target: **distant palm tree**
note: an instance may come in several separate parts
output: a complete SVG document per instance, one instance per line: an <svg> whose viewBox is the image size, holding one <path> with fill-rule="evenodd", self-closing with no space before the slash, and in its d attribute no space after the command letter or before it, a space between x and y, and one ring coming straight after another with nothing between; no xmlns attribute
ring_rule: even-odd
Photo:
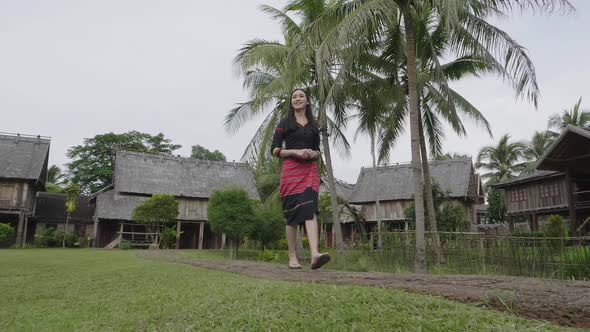
<svg viewBox="0 0 590 332"><path fill-rule="evenodd" d="M63 187L66 183L66 175L62 171L60 167L56 165L52 165L48 170L47 176L46 187L47 192L60 193L64 193L64 189Z"/></svg>
<svg viewBox="0 0 590 332"><path fill-rule="evenodd" d="M524 158L528 160L526 163L525 173L529 173L535 170L535 166L538 160L542 157L545 152L553 142L553 136L551 132L547 131L538 131L534 133L532 140L528 143L523 152Z"/></svg>
<svg viewBox="0 0 590 332"><path fill-rule="evenodd" d="M552 136L557 136L562 131L566 129L568 125L578 126L584 128L590 126L590 110L586 109L581 109L582 98L580 98L577 103L569 110L564 110L560 113L555 113L550 116L548 122L548 128L558 130L558 132L551 132Z"/></svg>
<svg viewBox="0 0 590 332"><path fill-rule="evenodd" d="M481 175L483 179L487 179L485 185L486 187L497 182L511 178L517 175L525 169L526 164L520 161L527 146L520 142L510 142L510 136L507 134L500 138L499 143L495 146L487 146L481 149L477 157L477 160L475 165L476 169L483 169L489 171Z"/></svg>

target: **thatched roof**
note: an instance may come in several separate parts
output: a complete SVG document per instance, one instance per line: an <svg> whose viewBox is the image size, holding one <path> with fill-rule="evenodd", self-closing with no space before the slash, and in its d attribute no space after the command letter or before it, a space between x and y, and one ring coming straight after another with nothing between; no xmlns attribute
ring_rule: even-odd
<svg viewBox="0 0 590 332"><path fill-rule="evenodd" d="M362 168L350 199L350 203L365 203L375 201L375 192L377 192L380 201L408 200L413 198L414 192L413 174L411 164L400 164L402 165L378 166L376 169L376 182L373 175L373 168ZM450 191L449 196L454 198L463 197L469 197L469 187L473 174L473 168L471 159L467 158L438 161L433 161L429 162L431 175L444 191Z"/></svg>
<svg viewBox="0 0 590 332"><path fill-rule="evenodd" d="M4 134L0 134L0 178L27 180L34 180L44 185L46 181L48 158L49 152L50 140L45 138L21 135Z"/></svg>
<svg viewBox="0 0 590 332"><path fill-rule="evenodd" d="M253 172L243 163L239 163L199 160L191 158L183 158L160 154L125 151L120 151L116 154L114 178L114 188L119 193L125 193L149 195L156 193L170 194L179 197L209 198L214 191L221 190L234 186L244 188L252 198L259 198L256 188Z"/></svg>
<svg viewBox="0 0 590 332"><path fill-rule="evenodd" d="M518 184L537 181L555 177L564 176L564 173L553 171L535 171L530 173L521 175L516 177L501 181L490 186L493 188L503 188Z"/></svg>
<svg viewBox="0 0 590 332"><path fill-rule="evenodd" d="M115 190L110 190L99 194L96 200L97 217L101 219L111 219L132 220L132 215L135 207L149 198L149 196L120 195L115 192Z"/></svg>
<svg viewBox="0 0 590 332"><path fill-rule="evenodd" d="M335 179L337 197L338 196L343 199L348 201L351 195L354 188L354 185L343 181L338 179ZM322 177L320 185L320 193L324 192L329 193L329 182L327 177Z"/></svg>
<svg viewBox="0 0 590 332"><path fill-rule="evenodd" d="M62 194L42 192L37 193L34 216L33 217L38 220L58 222L66 222L67 213L65 205L66 199L66 195ZM90 201L90 196L79 196L78 203L76 210L70 215L70 221L74 221L93 222L94 206Z"/></svg>
<svg viewBox="0 0 590 332"><path fill-rule="evenodd" d="M537 163L536 169L541 170L568 172L574 176L590 176L590 129L586 129L569 125L547 150Z"/></svg>

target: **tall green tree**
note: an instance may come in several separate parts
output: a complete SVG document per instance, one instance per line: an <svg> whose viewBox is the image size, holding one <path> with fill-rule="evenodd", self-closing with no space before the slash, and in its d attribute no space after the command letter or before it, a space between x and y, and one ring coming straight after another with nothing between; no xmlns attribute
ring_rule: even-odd
<svg viewBox="0 0 590 332"><path fill-rule="evenodd" d="M448 30L451 49L459 53L478 54L506 68L504 77L510 80L519 95L524 95L536 105L538 89L535 79L534 68L525 50L504 32L485 20L502 15L515 9L530 9L551 10L556 4L562 7L571 7L566 0L515 0L511 1L467 0L444 1L440 0L424 1L398 0L354 0L339 2L339 6L333 13L337 16L345 16L332 31L330 35L322 41L317 50L316 62L322 67L342 49L343 44L347 54L363 52L366 44L362 42L364 35L367 40L372 40L383 30L374 27L386 25L392 16L403 22L407 71L409 112L413 171L414 169L416 217L416 256L415 267L417 273L424 273L426 269L424 231L424 213L422 199L423 180L420 154L418 72L416 46L416 29L413 18L421 16L425 9L433 10L435 19L444 23ZM351 48L360 44L356 52L350 52Z"/></svg>
<svg viewBox="0 0 590 332"><path fill-rule="evenodd" d="M243 159L255 160L258 165L264 162L264 158L268 158L268 153L272 134L279 120L287 113L291 92L295 88L305 88L312 97L312 102L321 127L322 149L330 190L334 192L332 203L336 206L335 183L332 166L329 135L335 147L346 154L349 150L349 145L340 129L345 119L344 108L345 98L337 92L336 87L343 82L342 76L347 72L343 70L330 71L331 85L324 84L325 89L319 89L320 74L316 68L314 52L315 47L303 39L302 31L325 13L328 3L323 0L293 0L288 3L283 11L269 6L262 6L263 10L271 15L282 26L285 43L254 40L247 43L237 56L236 61L245 77L244 86L250 91L251 99L239 105L231 111L226 118L226 127L232 131L238 129L247 119L269 108L271 109L246 149ZM343 255L343 244L337 209L332 209L335 215L334 232L336 245L339 255ZM289 14L294 14L298 19L291 18ZM327 115L330 110L333 116Z"/></svg>
<svg viewBox="0 0 590 332"><path fill-rule="evenodd" d="M64 189L63 187L66 183L66 174L63 173L61 168L56 165L51 165L48 170L46 184L46 188L47 192L58 193L64 193Z"/></svg>
<svg viewBox="0 0 590 332"><path fill-rule="evenodd" d="M551 132L554 136L558 136L560 132L566 129L568 125L571 125L584 128L590 127L590 110L581 108L582 98L580 98L575 105L569 110L564 110L560 113L555 113L550 116L548 121L548 125L549 129L554 129L558 132Z"/></svg>
<svg viewBox="0 0 590 332"><path fill-rule="evenodd" d="M239 244L243 237L251 233L256 220L256 211L254 203L249 197L247 192L241 188L232 188L224 190L216 191L211 195L208 206L208 222L210 223L212 231L219 233L225 233L230 245L230 255L232 259L237 257Z"/></svg>
<svg viewBox="0 0 590 332"><path fill-rule="evenodd" d="M537 162L543 155L549 147L553 142L553 136L551 132L547 131L536 131L533 136L530 142L527 143L525 148L523 152L523 157L527 160L526 165L524 171L526 173L530 173L534 171Z"/></svg>
<svg viewBox="0 0 590 332"><path fill-rule="evenodd" d="M191 157L197 159L203 160L220 161L226 161L226 158L224 154L218 150L212 151L211 151L204 147L200 145L195 145L191 147Z"/></svg>
<svg viewBox="0 0 590 332"><path fill-rule="evenodd" d="M66 221L63 238L62 243L62 247L65 248L66 242L66 236L68 233L68 227L71 214L77 209L78 204L78 200L81 193L81 189L74 183L72 183L64 190L66 195L66 201L65 205L67 214Z"/></svg>
<svg viewBox="0 0 590 332"><path fill-rule="evenodd" d="M501 137L497 145L493 146L487 146L481 149L477 157L477 160L475 165L476 169L482 169L488 172L481 175L485 182L486 187L497 182L511 178L519 174L526 168L526 164L521 160L526 149L526 145L521 142L510 142L510 135L507 134Z"/></svg>
<svg viewBox="0 0 590 332"><path fill-rule="evenodd" d="M133 131L121 134L109 133L97 135L91 138L85 138L83 144L74 146L68 149L67 156L72 160L67 165L71 180L81 188L84 193L93 193L111 184L113 179L113 172L115 155L117 150L129 150L145 152L171 154L182 146L180 145L172 144L170 139L166 139L162 133L154 135Z"/></svg>

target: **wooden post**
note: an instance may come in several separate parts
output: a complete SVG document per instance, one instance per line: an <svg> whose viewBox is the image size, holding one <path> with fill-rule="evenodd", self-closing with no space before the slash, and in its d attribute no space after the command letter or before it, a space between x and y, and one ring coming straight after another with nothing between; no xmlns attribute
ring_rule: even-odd
<svg viewBox="0 0 590 332"><path fill-rule="evenodd" d="M98 247L98 229L99 221L97 215L93 216L94 225L93 232L93 246L94 248Z"/></svg>
<svg viewBox="0 0 590 332"><path fill-rule="evenodd" d="M181 226L181 221L179 220L177 221L176 234L176 242L175 249L180 249L180 244Z"/></svg>
<svg viewBox="0 0 590 332"><path fill-rule="evenodd" d="M531 221L532 219L531 226L532 232L538 232L539 228L538 227L538 216L536 212L533 212L532 214Z"/></svg>
<svg viewBox="0 0 590 332"><path fill-rule="evenodd" d="M118 238L118 244L119 248L122 242L122 238L124 229L124 225L125 224L121 223L120 228L120 230Z"/></svg>
<svg viewBox="0 0 590 332"><path fill-rule="evenodd" d="M577 220L576 215L574 195L573 194L574 188L570 173L569 174L569 170L566 174L566 183L568 203L569 212L570 232L571 236L573 237L577 236Z"/></svg>
<svg viewBox="0 0 590 332"><path fill-rule="evenodd" d="M508 215L508 220L509 232L510 236L514 231L514 226L513 215L509 214Z"/></svg>
<svg viewBox="0 0 590 332"><path fill-rule="evenodd" d="M226 234L224 233L222 233L222 238L221 249L225 249L226 243Z"/></svg>
<svg viewBox="0 0 590 332"><path fill-rule="evenodd" d="M485 255L485 251L484 240L482 234L480 234L479 237L480 256L480 262L482 269L482 274L486 274Z"/></svg>
<svg viewBox="0 0 590 332"><path fill-rule="evenodd" d="M24 215L24 227L22 237L21 247L23 247L26 243L27 239L28 221L28 216L26 215Z"/></svg>
<svg viewBox="0 0 590 332"><path fill-rule="evenodd" d="M199 226L199 236L198 245L198 249L203 249L204 231L205 222L201 222ZM225 234L223 234L222 237L225 238Z"/></svg>
<svg viewBox="0 0 590 332"><path fill-rule="evenodd" d="M19 217L17 227L17 232L16 243L15 243L17 247L21 247L22 243L22 235L24 220L24 212L22 209L19 213Z"/></svg>

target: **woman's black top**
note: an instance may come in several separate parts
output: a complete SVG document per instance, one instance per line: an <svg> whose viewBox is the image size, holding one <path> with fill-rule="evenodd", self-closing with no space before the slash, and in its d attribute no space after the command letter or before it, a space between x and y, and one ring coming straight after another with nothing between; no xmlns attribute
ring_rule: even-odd
<svg viewBox="0 0 590 332"><path fill-rule="evenodd" d="M279 157L280 149L281 151L283 140L285 143L285 149L311 149L317 151L319 151L320 140L318 128L315 127L309 122L304 126L296 122L294 123L288 123L288 119L282 119L275 130L273 137L271 148L271 152L274 156Z"/></svg>

